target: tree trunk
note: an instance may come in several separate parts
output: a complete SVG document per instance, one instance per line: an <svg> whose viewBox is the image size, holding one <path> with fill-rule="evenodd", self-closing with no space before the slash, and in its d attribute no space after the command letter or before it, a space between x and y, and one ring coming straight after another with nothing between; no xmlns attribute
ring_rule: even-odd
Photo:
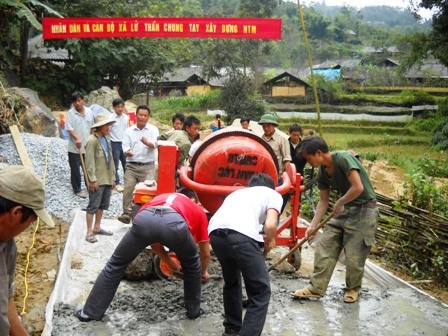
<svg viewBox="0 0 448 336"><path fill-rule="evenodd" d="M26 20L22 20L21 24L20 41L20 69L21 77L23 78L26 74L27 65L28 53L28 43L30 27L30 23Z"/></svg>

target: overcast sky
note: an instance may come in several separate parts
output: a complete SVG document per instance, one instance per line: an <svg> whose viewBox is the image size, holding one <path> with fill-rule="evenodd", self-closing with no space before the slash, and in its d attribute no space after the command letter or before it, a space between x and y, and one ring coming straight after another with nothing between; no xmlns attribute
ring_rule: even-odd
<svg viewBox="0 0 448 336"><path fill-rule="evenodd" d="M410 5L410 0L301 0L301 5L308 5L312 3L324 3L328 6L340 6L347 5L353 7L359 8L367 6L379 6L384 5L393 7L406 8ZM426 10L424 11L420 11L419 14L426 19L431 18L431 12Z"/></svg>

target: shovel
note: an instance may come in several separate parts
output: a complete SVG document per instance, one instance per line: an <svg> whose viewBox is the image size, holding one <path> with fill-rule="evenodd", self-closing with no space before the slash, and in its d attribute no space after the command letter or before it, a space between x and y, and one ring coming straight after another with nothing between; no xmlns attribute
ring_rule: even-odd
<svg viewBox="0 0 448 336"><path fill-rule="evenodd" d="M308 239L304 236L300 241L296 243L296 245L292 248L291 248L289 252L284 255L268 268L268 272L269 272L274 269L294 252L304 244ZM318 230L325 226L325 225L334 215L333 211L332 213L331 213L327 216L325 220L324 220L320 223L312 230L310 235L314 235Z"/></svg>
<svg viewBox="0 0 448 336"><path fill-rule="evenodd" d="M83 172L86 185L87 189L89 189L90 185L89 179L87 173L87 171L85 165L84 158L82 154L82 150L80 149L79 148L79 152L81 164Z"/></svg>

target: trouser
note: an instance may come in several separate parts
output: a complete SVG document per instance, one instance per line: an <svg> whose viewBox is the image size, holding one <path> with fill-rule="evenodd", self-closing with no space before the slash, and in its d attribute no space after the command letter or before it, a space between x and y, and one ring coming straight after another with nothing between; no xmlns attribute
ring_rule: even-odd
<svg viewBox="0 0 448 336"><path fill-rule="evenodd" d="M375 242L375 233L377 225L378 215L377 207L373 208L360 206L346 206L344 212L331 220L324 228L322 234L318 239L315 250L314 271L310 281L311 286L308 288L312 293L324 296L325 294L335 266L342 250L345 252L346 274L346 288L352 290L359 291L361 287L365 262L372 246Z"/></svg>
<svg viewBox="0 0 448 336"><path fill-rule="evenodd" d="M82 182L81 173L81 163L80 154L78 153L74 153L68 152L68 158L70 169L70 178L72 187L74 192L76 193L80 191L81 191L81 180ZM85 161L85 154L83 154L83 157Z"/></svg>
<svg viewBox="0 0 448 336"><path fill-rule="evenodd" d="M153 212L148 209L144 209L134 218L132 226L122 239L104 268L98 277L89 295L84 307L83 312L93 319L100 320L109 306L115 294L126 268L148 245L158 242L175 252L183 270L184 296L187 313L192 316L199 314L201 293L201 268L196 246L187 224L181 215L176 212L165 213L161 212Z"/></svg>
<svg viewBox="0 0 448 336"><path fill-rule="evenodd" d="M239 336L256 335L260 335L263 329L267 313L271 292L269 278L261 249L263 244L258 242L247 236L232 230L224 229L218 229L210 232L210 240L213 250L221 264L224 281L223 295L224 303L225 319L223 324L227 333L234 333L239 332ZM241 274L243 277L249 302L245 316L242 322L242 293Z"/></svg>
<svg viewBox="0 0 448 336"><path fill-rule="evenodd" d="M154 163L143 165L131 162L127 162L124 177L123 203L123 213L127 213L131 202L133 198L133 192L135 187L138 182L143 182L147 179L152 179L154 175Z"/></svg>
<svg viewBox="0 0 448 336"><path fill-rule="evenodd" d="M119 185L119 177L118 173L119 167L119 163L120 161L124 172L126 171L125 166L126 168L126 157L123 151L122 146L122 142L115 142L111 141L113 159L116 170L115 177L115 183Z"/></svg>

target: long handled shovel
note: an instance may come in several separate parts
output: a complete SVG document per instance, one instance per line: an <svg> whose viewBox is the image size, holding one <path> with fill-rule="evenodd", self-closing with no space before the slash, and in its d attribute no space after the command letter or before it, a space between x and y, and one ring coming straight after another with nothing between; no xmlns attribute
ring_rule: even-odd
<svg viewBox="0 0 448 336"><path fill-rule="evenodd" d="M86 186L89 191L90 184L86 168L83 155L82 156L82 151L83 150L79 149L79 152L81 164L83 172L86 185Z"/></svg>
<svg viewBox="0 0 448 336"><path fill-rule="evenodd" d="M304 236L300 241L296 243L296 244L289 252L284 255L268 268L268 272L269 272L274 269L286 259L294 252L304 244L308 239ZM327 216L325 220L324 220L320 223L312 230L310 235L314 235L318 230L325 226L325 225L334 215L333 211L332 213L331 213Z"/></svg>

